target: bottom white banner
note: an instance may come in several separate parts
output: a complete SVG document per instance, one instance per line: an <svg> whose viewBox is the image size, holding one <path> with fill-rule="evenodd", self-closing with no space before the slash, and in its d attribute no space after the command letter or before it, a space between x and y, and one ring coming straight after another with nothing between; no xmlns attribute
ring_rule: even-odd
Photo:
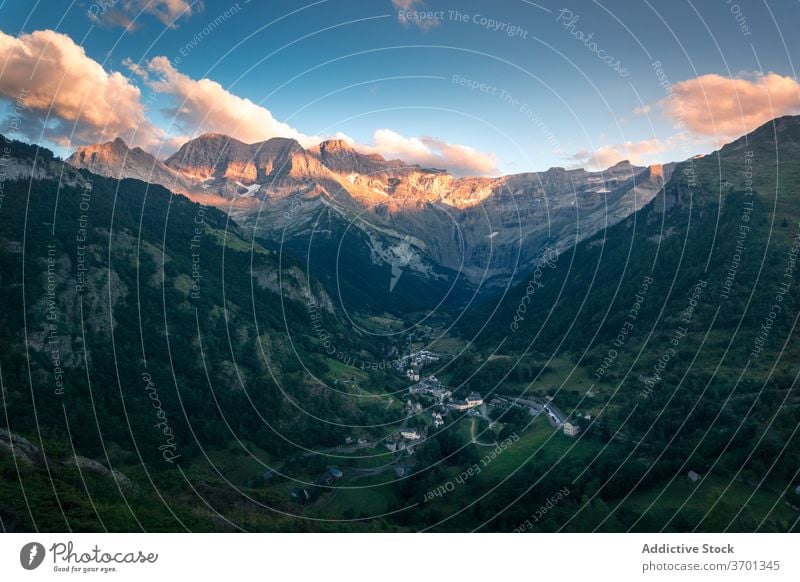
<svg viewBox="0 0 800 582"><path fill-rule="evenodd" d="M787 534L440 534L5 534L0 535L0 580L168 580L172 579L209 580L315 580L358 582L365 580L454 579L483 580L554 577L579 577L621 580L800 580L800 537Z"/></svg>

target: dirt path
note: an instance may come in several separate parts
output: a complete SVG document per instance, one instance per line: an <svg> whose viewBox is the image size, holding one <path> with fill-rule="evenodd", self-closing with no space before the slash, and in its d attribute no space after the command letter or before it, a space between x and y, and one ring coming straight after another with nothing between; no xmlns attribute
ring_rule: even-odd
<svg viewBox="0 0 800 582"><path fill-rule="evenodd" d="M476 418L471 416L471 423L470 430L471 442L479 446L493 447L497 446L497 442L489 443L485 443L477 441L475 431L476 433Z"/></svg>

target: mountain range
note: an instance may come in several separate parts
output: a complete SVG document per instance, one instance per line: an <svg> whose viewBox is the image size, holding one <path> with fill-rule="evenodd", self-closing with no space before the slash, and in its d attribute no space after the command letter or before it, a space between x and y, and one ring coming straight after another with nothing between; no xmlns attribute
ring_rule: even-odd
<svg viewBox="0 0 800 582"><path fill-rule="evenodd" d="M497 177L456 177L443 170L423 167L360 152L343 140L329 140L307 150L293 139L275 138L250 145L221 134L204 134L185 143L179 150L162 161L140 149L128 147L121 139L81 148L68 158L68 164L114 178L135 178L163 186L190 199L225 210L243 226L311 261L318 245L342 244L330 234L349 232L372 268L381 270L388 291L398 272L408 273L402 282L414 296L422 285L435 306L442 301L457 304L475 292L495 291L515 282L541 260L545 250L561 252L589 236L620 221L648 203L670 178L674 164L639 167L626 161L600 172L561 168ZM403 296L402 285L393 302ZM402 299L398 307L408 310Z"/></svg>

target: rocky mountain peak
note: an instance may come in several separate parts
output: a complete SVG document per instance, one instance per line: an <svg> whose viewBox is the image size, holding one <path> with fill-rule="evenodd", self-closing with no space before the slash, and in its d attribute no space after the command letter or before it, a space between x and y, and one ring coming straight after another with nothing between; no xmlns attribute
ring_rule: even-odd
<svg viewBox="0 0 800 582"><path fill-rule="evenodd" d="M355 152L355 149L346 141L342 139L332 139L323 141L319 145L320 152L326 152L330 153L337 152Z"/></svg>
<svg viewBox="0 0 800 582"><path fill-rule="evenodd" d="M600 172L555 167L543 172L516 174L497 178L481 177L460 178L443 171L409 165L399 160L387 160L377 154L364 154L343 139L330 139L306 150L293 138L273 138L251 145L222 134L204 134L186 143L161 166L179 175L203 195L216 195L226 209L235 208L236 219L244 222L257 211L270 219L259 222L263 237L280 236L287 227L302 234L307 226L304 218L323 208L335 213L369 212L371 222L400 239L407 235L423 242L427 257L442 266L461 272L469 280L479 281L487 276L505 278L536 261L539 250L546 243L561 249L638 210L658 193L670 172L658 165L650 169L623 161ZM170 174L160 181L143 174L142 178L169 186ZM488 215L489 223L508 227L487 232L485 225ZM454 244L453 221L464 243ZM556 237L552 234L554 222L560 226ZM580 224L575 223L576 210L580 211ZM142 165L153 167L152 157ZM300 207L304 209L302 218L295 210Z"/></svg>
<svg viewBox="0 0 800 582"><path fill-rule="evenodd" d="M664 168L662 164L656 164L649 166L649 173L651 178L656 179L664 179Z"/></svg>
<svg viewBox="0 0 800 582"><path fill-rule="evenodd" d="M290 138L274 137L267 140L249 145L249 152L254 158L262 160L271 159L282 156L290 156L296 154L301 154L306 151L297 140Z"/></svg>
<svg viewBox="0 0 800 582"><path fill-rule="evenodd" d="M122 138L118 137L111 141L79 147L76 151L70 158L78 157L84 160L91 158L101 161L109 161L121 156L127 155L130 151L125 141Z"/></svg>
<svg viewBox="0 0 800 582"><path fill-rule="evenodd" d="M162 185L174 192L191 195L197 192L192 183L166 165L155 157L139 147L130 148L123 139L118 137L112 141L80 147L65 161L71 166L118 179L132 178Z"/></svg>
<svg viewBox="0 0 800 582"><path fill-rule="evenodd" d="M188 141L176 152L167 158L164 163L169 167L195 180L205 180L220 173L224 174L226 168L233 159L244 166L249 158L249 145L229 136L215 133L205 133L198 137ZM251 172L255 178L255 171Z"/></svg>
<svg viewBox="0 0 800 582"><path fill-rule="evenodd" d="M102 174L108 173L118 178L131 177L129 170L133 163L154 166L159 161L139 148L131 150L124 140L118 137L113 140L99 144L95 144L81 147L67 159L67 162L76 167L83 168ZM127 162L129 158L136 158L131 160L132 164Z"/></svg>
<svg viewBox="0 0 800 582"><path fill-rule="evenodd" d="M355 173L368 175L390 170L408 166L402 160L387 160L382 156L376 153L370 154L361 153L345 140L339 139L331 139L322 142L310 150L311 154L316 156L326 167L336 172L345 173Z"/></svg>

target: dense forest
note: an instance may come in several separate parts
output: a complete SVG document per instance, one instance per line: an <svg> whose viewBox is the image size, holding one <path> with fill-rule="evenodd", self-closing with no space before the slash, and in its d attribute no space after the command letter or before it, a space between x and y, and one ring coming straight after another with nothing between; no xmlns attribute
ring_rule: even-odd
<svg viewBox="0 0 800 582"><path fill-rule="evenodd" d="M242 438L272 459L311 446L329 446L342 440L347 425L387 423L397 415L380 402L320 388L329 379L331 355L323 344L335 343L338 351L368 361L381 357L381 346L344 327L319 284L286 255L280 256L251 239L224 212L197 204L160 187L133 180L115 181L68 167L46 150L13 141L11 158L42 179L5 181L0 230L0 300L4 306L0 319L3 410L2 427L36 441L44 459L62 460L76 453L115 467L127 467L145 481L155 479L169 489L192 461ZM65 520L49 514L59 503L30 503L33 523L24 519L23 502L27 474L37 483L36 471L31 467L16 485L12 459L5 459L1 512L3 523L59 529ZM168 512L157 517L169 529L177 524ZM333 422L314 421L322 412ZM389 387L398 380L389 378L379 385Z"/></svg>

